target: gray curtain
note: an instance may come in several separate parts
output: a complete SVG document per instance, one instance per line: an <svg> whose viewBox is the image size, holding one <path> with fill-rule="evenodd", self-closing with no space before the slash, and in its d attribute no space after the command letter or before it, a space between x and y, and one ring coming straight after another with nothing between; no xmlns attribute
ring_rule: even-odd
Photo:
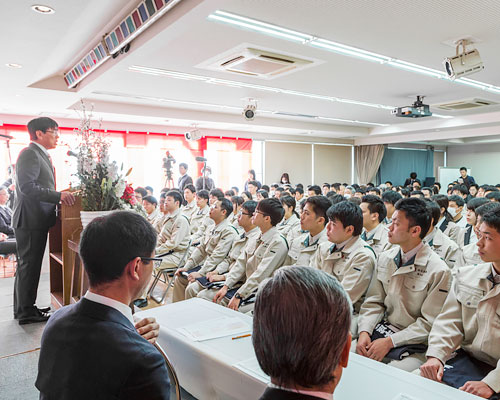
<svg viewBox="0 0 500 400"><path fill-rule="evenodd" d="M384 155L385 145L367 145L365 146L355 146L355 160L357 179L358 183L363 185L372 182L378 170Z"/></svg>

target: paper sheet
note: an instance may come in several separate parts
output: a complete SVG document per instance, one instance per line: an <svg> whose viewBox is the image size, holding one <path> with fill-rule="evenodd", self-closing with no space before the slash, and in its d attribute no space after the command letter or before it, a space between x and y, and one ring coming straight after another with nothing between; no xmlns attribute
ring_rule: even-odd
<svg viewBox="0 0 500 400"><path fill-rule="evenodd" d="M267 384L270 382L270 378L263 372L257 360L255 357L248 359L232 365L237 368L243 372Z"/></svg>
<svg viewBox="0 0 500 400"><path fill-rule="evenodd" d="M417 399L413 397L406 394L400 393L396 397L395 396L393 400L417 400Z"/></svg>
<svg viewBox="0 0 500 400"><path fill-rule="evenodd" d="M220 318L217 318L202 322L195 323L176 329L185 336L195 341L201 341L218 338L246 333L250 333L251 329L249 325L237 317L224 317Z"/></svg>

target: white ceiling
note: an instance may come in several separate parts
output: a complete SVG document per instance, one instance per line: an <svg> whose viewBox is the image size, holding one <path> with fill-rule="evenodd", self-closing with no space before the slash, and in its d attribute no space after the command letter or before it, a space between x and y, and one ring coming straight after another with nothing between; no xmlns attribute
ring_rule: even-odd
<svg viewBox="0 0 500 400"><path fill-rule="evenodd" d="M111 125L115 123L141 124L158 130L175 131L194 125L209 131L226 131L226 135L260 137L319 138L323 141L346 139L361 144L411 141L444 143L462 137L467 144L500 134L500 105L465 113L434 111L454 118L442 119L433 117L422 120L412 120L393 117L388 110L307 98L286 94L209 84L204 82L141 74L128 70L132 66L142 66L323 95L394 106L410 105L417 94L426 95L426 103L433 104L477 97L500 102L500 95L334 53L208 20L207 16L217 10L223 10L432 68L441 70L444 57L454 55L455 49L446 43L467 36L479 39L477 45L486 68L470 78L500 86L500 24L500 2L496 0L421 0L417 2L406 0L183 0L132 43L129 53L108 61L72 91L65 90L62 76L101 36L112 28L138 4L138 0L47 0L42 3L57 10L53 15L40 15L31 10L32 1L8 1L8 12L2 13L0 30L0 119L7 123L43 113L62 118L75 118L80 98L93 103L98 114ZM244 43L252 47L317 61L317 65L271 80L265 80L203 69L197 66ZM385 126L281 116L270 113L258 113L254 121L246 122L240 114L247 97L257 98L258 110L286 112L377 123ZM7 68L6 63L22 64L22 69Z"/></svg>

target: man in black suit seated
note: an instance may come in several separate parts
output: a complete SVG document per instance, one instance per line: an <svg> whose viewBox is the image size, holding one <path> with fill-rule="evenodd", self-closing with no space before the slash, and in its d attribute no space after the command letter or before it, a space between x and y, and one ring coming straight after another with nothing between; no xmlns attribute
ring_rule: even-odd
<svg viewBox="0 0 500 400"><path fill-rule="evenodd" d="M332 399L332 395L341 378L343 368L347 366L351 342L350 325L352 307L348 296L336 278L322 271L308 267L296 266L281 267L270 280L262 286L257 295L254 311L252 340L256 355L262 370L271 377L271 383L259 400L305 400Z"/></svg>
<svg viewBox="0 0 500 400"><path fill-rule="evenodd" d="M107 216L94 219L82 233L80 244L80 254L89 279L90 289L78 303L61 308L52 315L45 328L42 338L36 387L40 390L40 399L91 399L95 400L122 399L169 399L170 386L166 365L162 356L152 344L158 335L158 326L153 319L144 319L134 324L132 313L129 305L144 291L151 277L157 235L150 223L140 215L127 211L117 211Z"/></svg>

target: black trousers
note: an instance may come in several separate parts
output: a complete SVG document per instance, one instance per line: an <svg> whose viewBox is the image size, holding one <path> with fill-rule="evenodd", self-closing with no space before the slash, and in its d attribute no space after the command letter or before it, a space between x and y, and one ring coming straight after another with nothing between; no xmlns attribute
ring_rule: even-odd
<svg viewBox="0 0 500 400"><path fill-rule="evenodd" d="M18 263L14 286L14 317L19 319L37 314L37 310L35 305L41 270L42 262L46 245L48 233L48 229L40 230L36 230L17 228L15 234L17 243Z"/></svg>

